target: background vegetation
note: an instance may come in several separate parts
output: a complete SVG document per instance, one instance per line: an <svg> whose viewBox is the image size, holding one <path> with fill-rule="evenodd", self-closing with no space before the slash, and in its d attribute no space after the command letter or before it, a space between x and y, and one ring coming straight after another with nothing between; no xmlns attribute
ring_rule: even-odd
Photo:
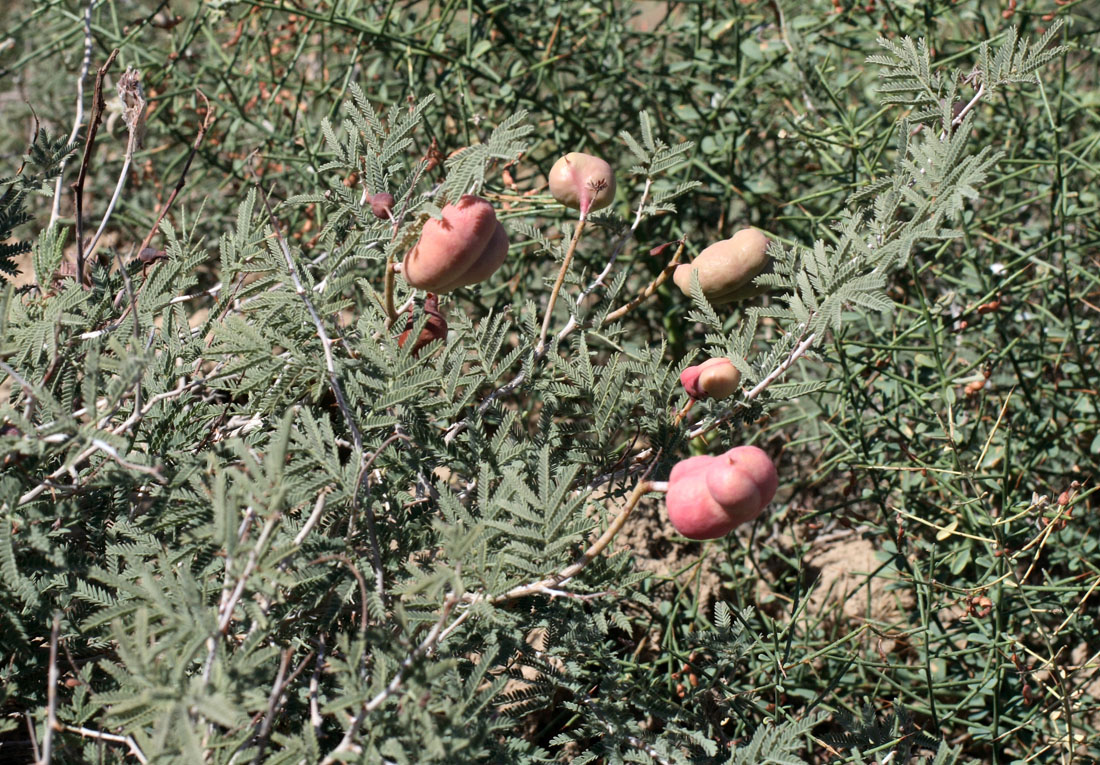
<svg viewBox="0 0 1100 765"><path fill-rule="evenodd" d="M19 271L0 293L0 761L731 762L1088 762L1100 759L1100 639L1095 481L1100 455L1100 279L1098 6L1086 0L667 3L282 1L14 2L0 7L0 234L28 242L0 244L0 262ZM857 194L901 178L899 134L919 142L935 134L937 99L901 86L885 105L879 39L926 38L934 74L980 66L980 41L1040 37L1059 19L1059 52L1028 81L990 88L959 131L967 153L1003 151L950 224L958 236L919 242L884 282L888 311L850 301L779 383L730 417L708 404L679 425L677 373L705 351L743 352L747 382L760 382L800 339L778 299L713 315L666 285L615 325L601 318L658 275L682 238L689 254L750 224L790 247L847 242L837 225ZM358 208L364 185L426 206L472 184L497 206L514 246L495 278L444 303L451 332L446 347L416 360L386 331L380 297L385 257L403 254L418 211L394 228ZM778 462L782 490L763 519L714 544L687 543L663 521L660 498L643 501L612 546L570 582L510 595L564 568L623 505L644 468L662 480L678 457L758 443ZM574 217L545 194L544 173L569 150L597 153L618 169L618 202L584 233L553 327L585 323L537 364L529 350ZM125 184L89 266L88 290L75 283L74 196L87 132L76 133L51 228L55 175L76 115L78 81L87 126L97 70L118 49L103 89L106 110L82 186L85 239L96 231L122 172ZM130 66L140 73L146 109L119 107L115 84ZM575 302L620 246L616 270L579 310ZM523 369L527 379L479 414L479 403ZM716 425L691 439L693 423Z"/></svg>

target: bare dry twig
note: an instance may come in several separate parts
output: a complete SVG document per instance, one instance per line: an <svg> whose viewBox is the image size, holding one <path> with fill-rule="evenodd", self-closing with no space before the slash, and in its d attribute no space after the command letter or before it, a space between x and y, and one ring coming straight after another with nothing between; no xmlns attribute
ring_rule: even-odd
<svg viewBox="0 0 1100 765"><path fill-rule="evenodd" d="M146 249L159 228L161 222L186 184L186 179L191 165L209 130L215 119L215 112L208 99L202 91L196 88L195 92L204 105L205 111L203 119L191 148L182 168L176 184L169 196L162 206L154 223L137 249L139 254Z"/></svg>
<svg viewBox="0 0 1100 765"><path fill-rule="evenodd" d="M686 242L682 239L673 257L660 273L632 300L609 313L600 324L604 326L621 318L654 294L655 292L672 274L680 263L680 258L685 248Z"/></svg>
<svg viewBox="0 0 1100 765"><path fill-rule="evenodd" d="M500 603L534 594L543 593L557 587L571 579L579 573L608 546L625 524L638 503L644 495L658 488L643 475L628 498L626 503L600 536L591 543L575 562L553 575L533 583L513 588L498 596L491 598L492 603ZM470 595L464 598L468 603L490 598L484 596ZM655 459L650 467L650 471L657 464Z"/></svg>
<svg viewBox="0 0 1100 765"><path fill-rule="evenodd" d="M357 567L347 556L340 554L331 554L314 559L307 565L314 565L322 563L335 561L344 564L352 573L356 580L360 590L361 599L360 628L361 634L365 634L368 627L368 618L367 605L368 591L365 579Z"/></svg>
<svg viewBox="0 0 1100 765"><path fill-rule="evenodd" d="M75 195L76 217L76 244L77 248L76 277L79 283L84 285L85 252L83 238L83 192L91 156L105 104L102 92L103 80L119 53L119 49L115 48L97 72L93 95L92 114L87 133L78 177L72 186Z"/></svg>
<svg viewBox="0 0 1100 765"><path fill-rule="evenodd" d="M106 228L118 201L132 165L134 153L141 145L144 133L145 113L147 104L141 84L141 73L129 67L119 80L117 86L119 95L124 107L124 120L128 129L127 145L125 150L123 166L104 215L97 230L87 246L87 253L92 253Z"/></svg>
<svg viewBox="0 0 1100 765"><path fill-rule="evenodd" d="M326 367L334 396L349 429L356 451L362 453L362 436L343 391L336 371L331 339L298 274L296 266L288 245L281 232L281 227L266 193L260 188L261 194L270 222L286 264L287 269L296 293L304 303L312 319L319 338L322 344Z"/></svg>
<svg viewBox="0 0 1100 765"><path fill-rule="evenodd" d="M97 0L89 0L83 17L84 31L84 50L80 72L77 82L76 110L72 129L68 141L70 145L76 141L84 115L84 85L90 68L93 42L91 23L92 11L97 4ZM60 164L55 186L50 219L47 228L52 228L60 216L60 202L64 173L68 160L67 155Z"/></svg>
<svg viewBox="0 0 1100 765"><path fill-rule="evenodd" d="M47 679L47 722L38 765L50 765L53 734L59 727L56 715L57 697L57 688L59 677L57 665L57 653L60 625L60 614L55 612L53 616L50 642L49 665Z"/></svg>
<svg viewBox="0 0 1100 765"><path fill-rule="evenodd" d="M567 249L564 256L562 264L550 294L541 327L540 336L535 348L535 356L541 356L545 351L545 343L553 313L553 309L571 264L578 244L587 222L587 211L582 211Z"/></svg>
<svg viewBox="0 0 1100 765"><path fill-rule="evenodd" d="M84 727L65 724L62 730L80 735L85 738L90 738L107 742L127 745L131 754L143 765L149 761L137 743L132 737L100 731Z"/></svg>

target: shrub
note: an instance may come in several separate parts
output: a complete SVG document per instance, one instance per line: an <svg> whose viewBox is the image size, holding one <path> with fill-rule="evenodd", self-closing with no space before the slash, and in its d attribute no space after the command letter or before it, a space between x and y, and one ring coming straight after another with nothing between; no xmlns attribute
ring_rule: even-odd
<svg viewBox="0 0 1100 765"><path fill-rule="evenodd" d="M1097 754L1095 707L1085 690L1099 641L1087 608L1097 580L1091 478L1096 468L1095 299L1092 108L1077 52L1094 44L1052 23L1023 42L992 8L939 5L785 18L786 4L671 3L658 21L578 2L458 7L453 4L328 5L215 2L172 10L89 5L82 19L56 3L6 17L0 70L18 71L39 115L64 124L84 59L90 98L71 142L39 131L0 199L0 230L34 244L2 246L0 265L25 271L3 291L0 330L0 619L2 734L43 761L318 762L737 762L962 756L992 761ZM715 456L748 441L781 459L773 510L719 543L686 546L654 514L662 479L691 452ZM442 269L433 302L397 276L399 262L457 207L476 195L508 234L508 257L467 284L465 268ZM753 277L754 300L715 306L696 268L669 282L691 255L749 225L768 234L771 268ZM545 192L551 165L564 152L590 150L615 168L615 201L575 221ZM689 402L677 375L698 356L729 359L742 376L732 399ZM857 541L881 553L864 572L828 576L821 549ZM114 121L97 107L124 63L131 64ZM23 152L27 132L10 130L0 142ZM888 33L863 71L881 22Z"/></svg>

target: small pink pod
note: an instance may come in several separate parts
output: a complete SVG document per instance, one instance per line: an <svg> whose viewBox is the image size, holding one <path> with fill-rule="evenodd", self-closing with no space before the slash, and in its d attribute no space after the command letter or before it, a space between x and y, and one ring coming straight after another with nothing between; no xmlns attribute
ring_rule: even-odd
<svg viewBox="0 0 1100 765"><path fill-rule="evenodd" d="M393 209L395 201L391 193L378 193L370 197L370 205L373 215L377 218L384 220L390 220L393 213Z"/></svg>
<svg viewBox="0 0 1100 765"><path fill-rule="evenodd" d="M727 398L735 393L740 383L741 373L727 357L714 357L698 365L688 367L680 375L681 383L690 397L697 400L705 399L712 396L717 399Z"/></svg>

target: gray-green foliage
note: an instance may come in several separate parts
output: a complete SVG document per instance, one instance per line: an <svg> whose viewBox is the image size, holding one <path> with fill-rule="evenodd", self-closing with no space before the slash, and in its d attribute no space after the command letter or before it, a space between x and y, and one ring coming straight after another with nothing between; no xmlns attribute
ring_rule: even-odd
<svg viewBox="0 0 1100 765"><path fill-rule="evenodd" d="M879 89L883 103L907 105L915 109L912 120L942 127L960 122L958 113L965 104L956 101L961 95L958 88L965 82L991 95L1009 84L1034 82L1041 68L1064 52L1064 47L1052 45L1063 25L1063 19L1054 21L1033 45L1028 39L1020 40L1017 27L1012 26L997 46L995 54L990 52L992 41L984 41L980 44L975 69L964 75L962 71L939 72L934 70L928 45L924 38L915 42L909 37L896 41L880 37L879 44L888 54L870 56L867 61L881 67L882 84Z"/></svg>
<svg viewBox="0 0 1100 765"><path fill-rule="evenodd" d="M482 191L502 165L519 160L533 129L518 111L446 163L442 181L430 182L425 161L411 157L433 99L390 107L384 118L353 83L340 121L323 123L324 155L314 187L288 197L277 216L312 205L324 221L315 250L287 243L265 213L266 185L242 191L236 218L215 246L194 236L195 219L160 227L168 259L148 269L131 262L125 275L97 266L90 289L54 277L64 258L64 227L40 231L33 254L36 287L5 291L0 353L14 383L3 407L0 554L3 674L0 702L46 728L44 642L62 646L55 667L72 683L59 692L54 756L184 762L429 761L797 762L822 715L792 705L785 721L763 723L741 672L772 638L745 629L754 615L717 603L711 626L667 650L671 660L691 665L697 683L681 695L628 661L621 644L635 639L634 615L654 605L628 555L603 553L575 576L512 599L514 588L544 581L573 561L647 469L660 478L687 447L691 425L674 422L680 364L662 342L640 349L607 314L632 296L627 267L572 275L560 316L549 355L537 354L543 289L531 287L517 306L504 293L505 274L450 301L448 341L419 358L398 344L381 305L383 259L398 258L426 217L461 194ZM776 273L761 278L777 298L732 329L696 289L689 320L702 324L698 344L733 357L760 394L731 407L709 404L696 427L707 429L753 418L824 383L773 383L772 373L833 338L850 308L891 309L883 288L918 248L950 239L968 201L996 170L997 154L970 140L973 112L960 121L945 110L899 120L892 168L854 197L826 238L807 246L773 245ZM623 142L637 163L619 174L631 206L596 216L594 239L612 260L632 245L638 223L678 210L696 185L680 179L694 145L662 142L654 119L644 110ZM955 95L961 76L932 69L923 47L904 44L884 63L899 84L883 100L928 110ZM1012 35L1008 53L981 53L988 91L1033 75L1049 37L1030 50ZM562 258L563 246L538 208L508 222L515 246ZM398 222L376 220L344 181L352 172L368 190L394 193ZM78 726L129 738L107 745L71 733ZM220 286L199 288L199 268L214 261ZM549 729L549 736L521 735L526 720ZM763 321L783 332L760 348ZM332 342L332 370L314 313ZM482 407L522 371L523 381ZM335 375L348 401L345 409L330 382Z"/></svg>
<svg viewBox="0 0 1100 765"><path fill-rule="evenodd" d="M31 249L30 244L24 241L11 240L16 228L30 221L31 217L27 210L27 196L39 190L46 179L51 179L58 173L61 162L71 154L75 148L63 137L52 137L47 129L35 134L35 139L13 176L0 178L0 272L10 276L15 274L17 269L15 258Z"/></svg>

